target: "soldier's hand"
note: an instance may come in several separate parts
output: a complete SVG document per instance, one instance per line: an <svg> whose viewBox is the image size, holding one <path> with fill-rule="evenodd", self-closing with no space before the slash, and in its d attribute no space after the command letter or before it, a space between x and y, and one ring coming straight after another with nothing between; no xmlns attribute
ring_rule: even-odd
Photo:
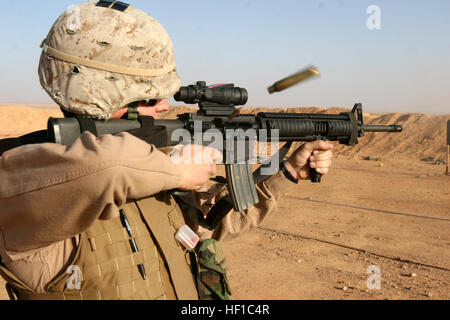
<svg viewBox="0 0 450 320"><path fill-rule="evenodd" d="M216 176L216 164L222 160L222 156L221 152L215 149L196 145L188 145L184 147L176 148L171 157L174 162L182 168L183 174L183 178L179 184L178 189L186 191L194 191L199 189L208 182L210 178Z"/></svg>
<svg viewBox="0 0 450 320"><path fill-rule="evenodd" d="M299 180L310 180L310 168L314 168L319 173L325 175L327 174L332 163L332 161L334 145L329 142L321 141L313 141L315 142L306 143L295 152L285 163L286 167L291 173L295 177Z"/></svg>

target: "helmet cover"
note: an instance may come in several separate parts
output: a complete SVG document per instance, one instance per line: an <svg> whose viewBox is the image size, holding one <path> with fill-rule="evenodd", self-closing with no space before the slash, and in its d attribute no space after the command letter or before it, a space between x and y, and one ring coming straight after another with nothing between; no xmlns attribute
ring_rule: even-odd
<svg viewBox="0 0 450 320"><path fill-rule="evenodd" d="M41 84L50 97L66 112L101 119L108 119L118 110L133 102L145 100L158 100L172 97L180 89L181 81L177 73L172 41L163 27L152 17L140 10L129 6L123 11L107 7L96 6L96 2L86 2L71 7L60 16L54 24L42 45L43 49L39 65L39 76Z"/></svg>

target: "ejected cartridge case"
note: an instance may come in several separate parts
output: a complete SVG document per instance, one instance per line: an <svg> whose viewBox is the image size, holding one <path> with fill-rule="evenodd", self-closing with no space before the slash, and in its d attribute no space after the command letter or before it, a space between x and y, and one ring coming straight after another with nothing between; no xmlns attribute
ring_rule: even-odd
<svg viewBox="0 0 450 320"><path fill-rule="evenodd" d="M276 92L279 92L291 87L299 83L315 76L317 76L320 74L316 67L312 66L295 74L288 77L275 83L274 85L268 88L269 93L272 94Z"/></svg>

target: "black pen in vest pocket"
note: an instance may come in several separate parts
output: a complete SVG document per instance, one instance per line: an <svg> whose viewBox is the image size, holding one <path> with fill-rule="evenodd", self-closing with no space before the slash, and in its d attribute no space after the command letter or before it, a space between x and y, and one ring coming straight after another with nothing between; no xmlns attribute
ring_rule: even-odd
<svg viewBox="0 0 450 320"><path fill-rule="evenodd" d="M120 210L120 216L123 227L126 228L127 231L131 239L130 242L131 248L133 253L135 253L139 252L139 249L137 245L136 241L133 237L132 230L131 232L131 227L127 218L126 214L124 210ZM145 267L143 264L138 264L140 265L137 265L139 271L144 280L146 280L147 279Z"/></svg>

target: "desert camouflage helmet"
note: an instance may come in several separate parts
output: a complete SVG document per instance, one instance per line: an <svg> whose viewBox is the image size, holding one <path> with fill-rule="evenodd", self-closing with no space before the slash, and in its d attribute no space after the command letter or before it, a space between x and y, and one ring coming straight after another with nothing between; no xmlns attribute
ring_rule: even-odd
<svg viewBox="0 0 450 320"><path fill-rule="evenodd" d="M181 81L177 73L173 47L170 37L162 26L154 19L142 11L120 2L102 1L82 3L71 7L58 18L42 45L43 51L40 59L39 74L41 85L56 103L67 112L102 119L108 119L118 110L130 103L143 100L157 100L171 97L180 89Z"/></svg>

